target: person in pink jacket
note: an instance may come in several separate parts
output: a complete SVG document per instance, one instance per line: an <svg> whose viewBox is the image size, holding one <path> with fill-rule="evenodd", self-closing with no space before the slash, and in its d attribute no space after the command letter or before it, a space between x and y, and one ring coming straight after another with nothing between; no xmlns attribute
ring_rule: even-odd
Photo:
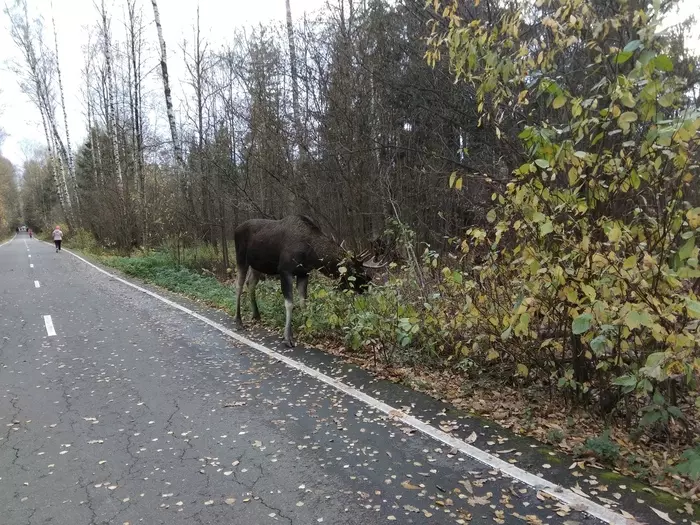
<svg viewBox="0 0 700 525"><path fill-rule="evenodd" d="M59 226L56 226L56 227L52 233L52 237L54 241L56 248L56 253L60 252L61 250L61 245L63 233Z"/></svg>

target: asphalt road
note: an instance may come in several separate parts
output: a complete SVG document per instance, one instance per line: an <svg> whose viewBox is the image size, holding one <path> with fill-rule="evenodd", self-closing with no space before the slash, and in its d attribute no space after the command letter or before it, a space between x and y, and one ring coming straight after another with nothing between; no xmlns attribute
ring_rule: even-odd
<svg viewBox="0 0 700 525"><path fill-rule="evenodd" d="M51 246L22 234L0 249L0 525L69 524L327 524L421 523L596 524L602 522L443 444L321 381L242 344L202 322L105 275L65 252L57 254Z"/></svg>

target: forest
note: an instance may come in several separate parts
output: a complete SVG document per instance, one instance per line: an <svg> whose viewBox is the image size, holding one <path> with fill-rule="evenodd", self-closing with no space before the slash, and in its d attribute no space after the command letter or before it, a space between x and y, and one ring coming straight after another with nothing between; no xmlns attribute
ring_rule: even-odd
<svg viewBox="0 0 700 525"><path fill-rule="evenodd" d="M21 220L40 233L62 224L67 244L127 273L231 311L234 298L233 230L246 219L308 214L330 236L356 252L369 249L389 265L375 272L371 292L358 297L336 290L328 280L313 277L310 302L294 321L300 336L371 369L585 458L651 481L678 495L700 497L700 265L700 206L698 186L700 159L700 58L691 51L686 35L692 20L668 27L663 24L677 0L331 0L315 15L293 13L287 0L286 22L234 30L227 42L210 42L197 17L185 43L164 41L157 1L124 0L114 12L96 2L94 25L83 49L84 131L69 130L61 73L62 62L55 25L30 15L25 0L12 0L4 14L22 60L15 65L24 91L37 107L47 142L21 169L16 184L13 165L0 160L0 228L10 230ZM278 282L269 281L261 293L263 318L279 328L284 316ZM183 60L188 75L185 107L174 105L167 66ZM155 79L159 91L143 89Z"/></svg>

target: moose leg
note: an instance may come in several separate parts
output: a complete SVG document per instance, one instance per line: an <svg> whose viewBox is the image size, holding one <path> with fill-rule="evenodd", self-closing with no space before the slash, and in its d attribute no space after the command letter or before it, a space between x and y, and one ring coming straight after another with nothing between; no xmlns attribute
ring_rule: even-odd
<svg viewBox="0 0 700 525"><path fill-rule="evenodd" d="M241 315L241 297L246 279L248 272L248 266L239 266L238 270L236 292L236 315L234 319L234 323L239 327L243 326Z"/></svg>
<svg viewBox="0 0 700 525"><path fill-rule="evenodd" d="M284 334L284 341L287 346L291 348L294 347L294 342L292 338L292 326L291 328L292 321L293 299L293 275L288 273L283 272L280 274L282 291L285 301L285 312L286 316Z"/></svg>
<svg viewBox="0 0 700 525"><path fill-rule="evenodd" d="M251 269L249 273L248 284L248 289L250 296L252 312L252 316L253 320L260 320L260 314L256 299L255 289L258 282L260 278L260 274L255 270Z"/></svg>
<svg viewBox="0 0 700 525"><path fill-rule="evenodd" d="M297 290L300 296L300 303L302 310L305 306L305 304L307 297L307 291L309 279L309 275L301 275L297 277Z"/></svg>

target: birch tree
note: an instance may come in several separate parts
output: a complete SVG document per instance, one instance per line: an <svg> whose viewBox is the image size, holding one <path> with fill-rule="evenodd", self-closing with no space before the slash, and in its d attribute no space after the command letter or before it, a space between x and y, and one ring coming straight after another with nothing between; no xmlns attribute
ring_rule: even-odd
<svg viewBox="0 0 700 525"><path fill-rule="evenodd" d="M158 37L160 53L160 63L164 94L168 121L171 135L173 151L176 163L180 168L184 167L184 163L181 146L178 137L177 127L173 108L171 90L168 72L166 43L164 39L157 0L151 0Z"/></svg>
<svg viewBox="0 0 700 525"><path fill-rule="evenodd" d="M112 48L110 32L111 19L108 15L105 7L104 0L102 0L99 12L101 23L100 29L102 33L102 41L105 64L105 68L107 97L107 126L108 132L111 138L114 162L114 169L118 184L119 190L123 192L124 186L119 147L117 119L115 105L115 88L112 55ZM122 193L119 198L124 198Z"/></svg>
<svg viewBox="0 0 700 525"><path fill-rule="evenodd" d="M135 165L142 238L142 245L148 245L148 212L146 200L146 187L144 163L143 114L142 105L143 101L142 92L142 57L143 29L140 9L137 11L135 0L127 0L127 43L132 81L130 87L130 110L132 122L133 148L133 155L135 159Z"/></svg>
<svg viewBox="0 0 700 525"><path fill-rule="evenodd" d="M75 202L76 212L80 214L80 204L77 184L75 174L75 169L73 153L71 145L69 128L65 100L60 64L58 42L58 38L55 21L53 14L53 5L51 2L52 20L52 24L54 40L55 58L57 79L64 124L64 129L66 140L66 145L65 145L69 184L73 193L73 197Z"/></svg>
<svg viewBox="0 0 700 525"><path fill-rule="evenodd" d="M20 79L20 88L29 97L40 112L49 158L49 164L62 210L66 219L70 222L72 217L71 197L63 164L67 163L67 150L59 134L55 113L55 100L52 83L52 76L54 72L54 65L50 53L43 43L43 26L40 20L30 20L26 0L15 0L13 7L6 6L4 10L10 21L10 35L22 56L23 64L15 64L15 72ZM63 156L65 163L58 157Z"/></svg>

